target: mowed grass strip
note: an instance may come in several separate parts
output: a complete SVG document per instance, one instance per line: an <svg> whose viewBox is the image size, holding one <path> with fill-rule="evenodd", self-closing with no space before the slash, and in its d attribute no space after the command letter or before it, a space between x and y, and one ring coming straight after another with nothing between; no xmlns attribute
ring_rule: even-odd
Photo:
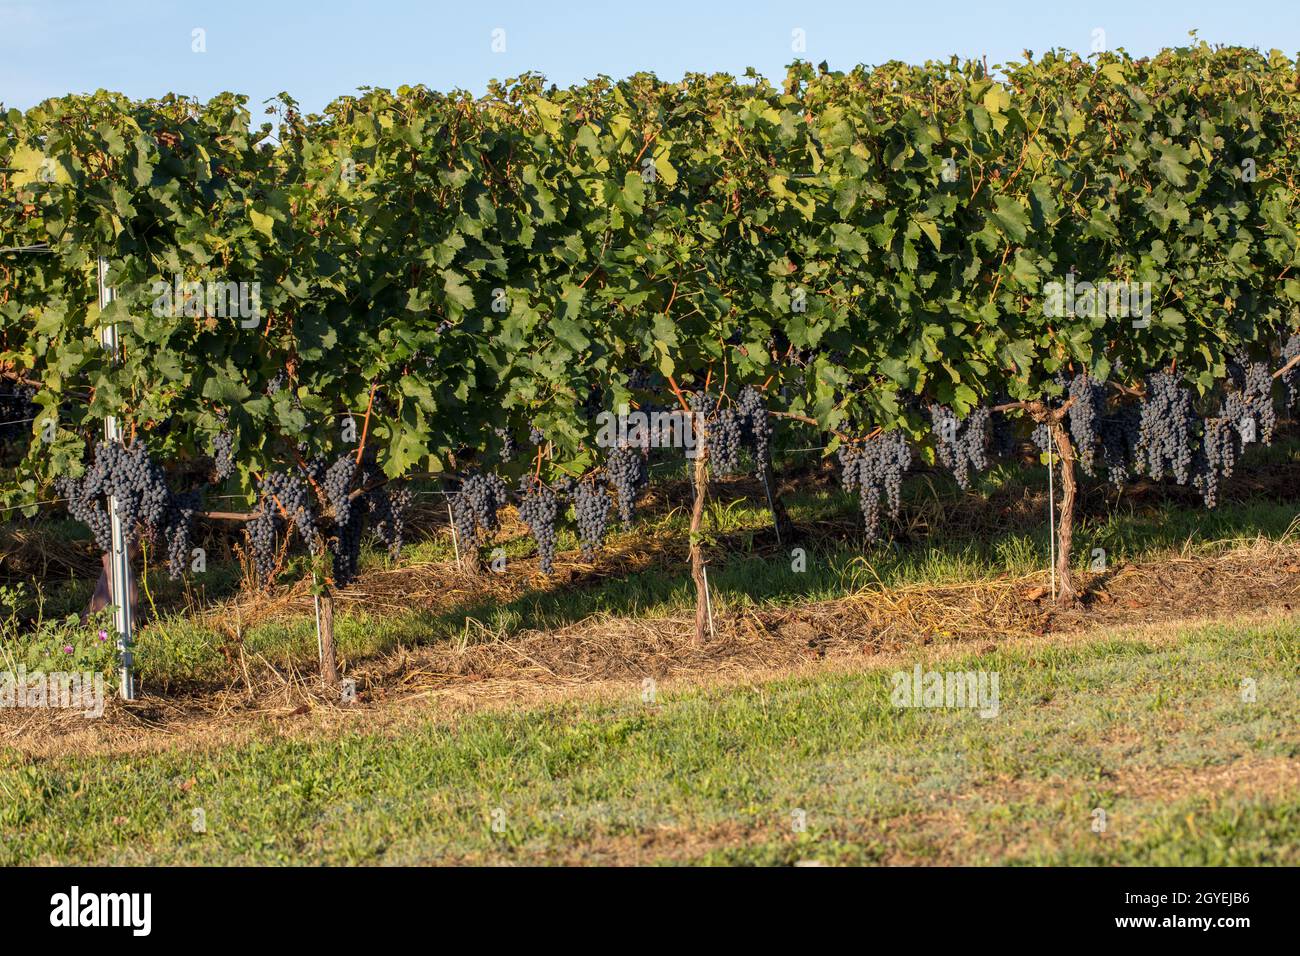
<svg viewBox="0 0 1300 956"><path fill-rule="evenodd" d="M149 755L70 756L38 761L0 750L0 864L549 863L1043 863L1300 864L1300 692L1297 685L1300 614L1253 626L1209 625L1182 632L1130 632L960 657L918 654L886 669L811 673L743 685L668 688L647 704L634 686L622 698L576 701L530 709L481 711L452 720L419 717L380 732L290 738L271 725L251 744ZM892 672L916 663L928 670L997 672L999 716L986 719L971 710L899 708L891 705Z"/></svg>

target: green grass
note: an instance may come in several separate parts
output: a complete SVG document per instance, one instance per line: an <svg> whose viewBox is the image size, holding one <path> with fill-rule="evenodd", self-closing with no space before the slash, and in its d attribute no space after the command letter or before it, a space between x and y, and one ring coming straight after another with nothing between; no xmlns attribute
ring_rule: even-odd
<svg viewBox="0 0 1300 956"><path fill-rule="evenodd" d="M895 708L888 669L803 676L753 685L662 692L651 707L631 688L625 698L471 714L454 721L415 716L396 729L292 739L269 727L251 740L215 749L26 759L0 750L0 863L181 863L666 862L787 863L802 859L842 862L1273 864L1300 862L1300 793L1295 786L1269 786L1267 769L1300 758L1299 615L1261 626L1209 626L1168 637L1117 634L1077 644L1013 649L943 661L917 654L897 667L999 673L1000 713L990 720L965 710ZM1195 777L1235 766L1242 770L1234 787L1218 792ZM1245 676L1256 682L1257 701L1246 704L1239 689ZM1109 814L1106 834L1091 830L1096 807ZM192 832L195 808L206 814L206 833ZM805 813L806 832L793 828L794 811Z"/></svg>

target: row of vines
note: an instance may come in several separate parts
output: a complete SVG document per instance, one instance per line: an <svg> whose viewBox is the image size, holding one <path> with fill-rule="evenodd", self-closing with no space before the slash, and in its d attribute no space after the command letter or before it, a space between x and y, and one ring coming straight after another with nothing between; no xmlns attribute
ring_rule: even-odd
<svg viewBox="0 0 1300 956"><path fill-rule="evenodd" d="M361 91L308 116L285 94L266 106L277 122L255 125L245 98L131 100L105 91L0 113L0 398L4 399L5 513L28 515L57 495L103 540L110 494L135 527L161 531L179 571L195 515L243 523L262 574L272 577L291 538L318 554L320 581L345 586L365 527L399 549L409 477L442 479L467 548L513 502L549 566L557 519L571 504L585 548L599 545L612 510L631 520L649 448L666 436L693 448L697 489L691 556L705 620L699 524L707 475L741 468L743 444L771 493L771 430L790 420L821 429L874 539L916 457L950 467L963 485L997 451L1030 434L1061 471L1060 598L1072 601L1070 534L1076 466L1121 484L1139 475L1197 486L1209 503L1246 443L1269 440L1279 408L1296 405L1300 275L1300 64L1280 54L1201 45L1143 58L1054 54L989 70L979 62L892 64L840 73L796 63L779 88L758 75L606 78L559 90L532 75L493 85L484 96L409 88ZM607 441L608 414L652 413L647 426ZM94 283L99 256L118 297L101 312ZM247 505L216 512L203 492L220 484ZM108 414L124 423L126 445L97 447ZM103 325L119 327L120 361L100 347Z"/></svg>

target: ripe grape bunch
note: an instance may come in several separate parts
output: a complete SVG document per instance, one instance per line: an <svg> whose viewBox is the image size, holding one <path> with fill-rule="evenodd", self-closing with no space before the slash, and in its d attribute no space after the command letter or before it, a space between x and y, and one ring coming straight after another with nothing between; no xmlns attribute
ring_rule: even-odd
<svg viewBox="0 0 1300 956"><path fill-rule="evenodd" d="M1201 492L1206 508L1214 509L1218 502L1218 492L1221 481L1231 478L1237 459L1239 437L1233 421L1227 418L1214 418L1205 420L1201 446L1195 457L1193 465L1193 485Z"/></svg>
<svg viewBox="0 0 1300 956"><path fill-rule="evenodd" d="M107 552L111 547L111 532L106 508L102 519L90 515L101 508L99 499L113 500L128 546L138 541L141 524L157 527L162 526L171 497L163 471L150 457L144 443L137 440L128 447L116 442L102 442L97 446L93 465L79 483L65 482L62 490L69 501L69 511L77 518L90 526L101 549Z"/></svg>
<svg viewBox="0 0 1300 956"><path fill-rule="evenodd" d="M743 422L740 412L734 407L718 408L712 420L704 419L704 433L706 453L715 472L720 475L729 475L735 473L739 467L741 448L744 436Z"/></svg>
<svg viewBox="0 0 1300 956"><path fill-rule="evenodd" d="M874 544L880 537L881 516L880 509L882 498L888 501L890 518L897 518L901 505L901 489L903 477L912 464L912 450L905 434L900 429L884 433L875 439L860 443L840 445L836 453L841 466L841 478L844 489L849 492L857 490L867 539Z"/></svg>
<svg viewBox="0 0 1300 956"><path fill-rule="evenodd" d="M296 530L302 541L311 549L319 542L314 510L311 503L308 486L303 476L286 471L268 473L259 484L259 505L254 517L246 523L246 530L259 578L269 582L276 569L276 536L278 532Z"/></svg>
<svg viewBox="0 0 1300 956"><path fill-rule="evenodd" d="M354 479L359 469L355 453L350 451L344 453L326 469L320 485L333 517L334 533L329 543L333 556L333 567L335 583L339 586L344 586L354 580L358 566L363 526L360 514L354 514L354 502L351 494Z"/></svg>
<svg viewBox="0 0 1300 956"><path fill-rule="evenodd" d="M466 477L457 491L450 496L453 522L456 534L466 547L477 547L477 532L494 533L499 527L498 511L508 503L508 490L504 481L497 475L474 472Z"/></svg>
<svg viewBox="0 0 1300 956"><path fill-rule="evenodd" d="M1132 476L1139 441L1141 413L1140 407L1130 404L1115 410L1112 414L1104 415L1099 422L1099 435L1103 460L1109 481L1114 488L1121 489Z"/></svg>
<svg viewBox="0 0 1300 956"><path fill-rule="evenodd" d="M753 453L756 474L763 475L770 465L770 449L772 429L766 402L761 392L752 386L747 385L741 391L738 398L738 408L743 420L746 424L746 436Z"/></svg>
<svg viewBox="0 0 1300 956"><path fill-rule="evenodd" d="M992 417L991 421L989 453L997 458L1010 457L1018 451L1018 439L1015 421L1010 416L1003 414L999 414ZM1000 393L996 398L993 404L998 405L1010 404L1011 398L1005 393Z"/></svg>
<svg viewBox="0 0 1300 956"><path fill-rule="evenodd" d="M233 433L228 427L213 438L212 455L214 464L213 475L217 483L224 482L234 473L234 438Z"/></svg>
<svg viewBox="0 0 1300 956"><path fill-rule="evenodd" d="M171 497L162 528L163 536L166 543L168 576L172 581L182 577L191 554L192 536L195 517L201 506L201 493L197 488Z"/></svg>
<svg viewBox="0 0 1300 956"><path fill-rule="evenodd" d="M618 446L610 449L606 460L605 471L608 482L614 492L620 518L625 528L630 528L634 519L636 498L647 482L646 466L643 456L631 447Z"/></svg>
<svg viewBox="0 0 1300 956"><path fill-rule="evenodd" d="M1069 430L1079 463L1084 473L1090 477L1094 475L1097 461L1097 453L1101 444L1100 424L1104 417L1106 400L1106 383L1085 374L1077 374L1071 380L1069 386L1069 396L1073 401L1067 413Z"/></svg>
<svg viewBox="0 0 1300 956"><path fill-rule="evenodd" d="M0 450L8 454L11 448L25 442L32 434L31 423L39 416L40 408L35 403L36 388L30 386L0 381Z"/></svg>
<svg viewBox="0 0 1300 956"><path fill-rule="evenodd" d="M174 578L181 574L189 548L194 518L200 507L200 497L196 490L175 496L168 486L164 471L151 457L144 443L138 439L127 446L117 442L103 442L96 446L92 465L81 479L64 477L55 482L59 494L67 499L69 514L89 528L100 551L109 552L112 547L111 518L106 504L113 501L128 547L138 541L142 530L161 532L167 545L169 574Z"/></svg>
<svg viewBox="0 0 1300 956"><path fill-rule="evenodd" d="M1286 392L1288 408L1300 409L1300 364L1296 364L1282 374L1281 379ZM1289 336L1282 349L1282 363L1283 367L1300 356L1300 332L1295 332Z"/></svg>
<svg viewBox="0 0 1300 956"><path fill-rule="evenodd" d="M507 428L495 428L494 432L500 441L501 445L498 454L499 461L504 464L508 464L514 459L516 452L516 447L513 433Z"/></svg>
<svg viewBox="0 0 1300 956"><path fill-rule="evenodd" d="M569 495L573 505L583 558L590 560L605 539L611 507L611 502L605 481L598 478L578 482Z"/></svg>
<svg viewBox="0 0 1300 956"><path fill-rule="evenodd" d="M1187 485L1191 481L1197 419L1190 390L1183 386L1173 374L1163 371L1147 375L1135 454L1135 471L1158 481L1170 473L1180 485Z"/></svg>
<svg viewBox="0 0 1300 956"><path fill-rule="evenodd" d="M544 574L553 574L553 563L558 541L556 522L559 510L557 496L553 490L530 476L525 476L521 481L519 492L521 498L518 508L519 517L529 528L538 546L540 568Z"/></svg>
<svg viewBox="0 0 1300 956"><path fill-rule="evenodd" d="M929 408L933 432L937 440L937 451L940 462L951 471L961 490L969 490L971 474L985 471L989 466L988 449L991 411L985 407L973 409L964 420L959 421L951 409L933 403Z"/></svg>
<svg viewBox="0 0 1300 956"><path fill-rule="evenodd" d="M1267 363L1250 361L1248 356L1240 355L1230 364L1231 378L1235 387L1227 393L1223 410L1224 416L1234 424L1240 435L1252 434L1252 440L1261 442L1266 445L1271 444L1277 421L1277 416L1272 397L1272 377Z"/></svg>
<svg viewBox="0 0 1300 956"><path fill-rule="evenodd" d="M739 471L741 447L749 447L753 454L756 473L763 474L769 462L771 429L766 405L760 392L751 386L744 386L734 403L725 404L720 396L700 391L690 393L688 403L696 419L711 467L719 475L729 475Z"/></svg>

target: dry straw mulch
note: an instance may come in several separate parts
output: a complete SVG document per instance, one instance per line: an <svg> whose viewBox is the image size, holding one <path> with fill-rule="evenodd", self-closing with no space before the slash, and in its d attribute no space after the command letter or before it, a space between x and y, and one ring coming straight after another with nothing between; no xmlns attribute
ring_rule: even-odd
<svg viewBox="0 0 1300 956"><path fill-rule="evenodd" d="M1071 609L1053 606L1044 574L947 585L868 588L840 599L794 607L750 609L716 616L714 638L701 646L694 642L692 617L632 618L600 614L555 630L525 630L503 637L483 631L482 639L402 648L380 658L350 663L345 673L357 683L358 702L344 706L320 688L313 673L257 665L225 689L169 698L151 697L130 705L112 701L104 719L89 721L70 713L20 710L0 716L0 742L29 759L73 752L125 752L174 746L213 746L270 728L273 733L355 728L400 727L412 713L427 715L431 708L453 715L483 706L522 705L637 687L646 677L665 683L733 683L828 667L853 667L886 660L916 645L935 645L934 651L986 650L1025 639L1068 640L1071 636L1194 619L1251 619L1300 606L1300 543L1259 541L1212 556L1176 557L1122 568L1088 579L1085 599ZM348 599L370 608L428 606L507 598L527 583L496 575L472 577L430 564L371 575ZM290 591L241 612L245 621L311 606L305 592ZM654 554L630 553L619 559L630 564L655 560ZM573 564L566 569L569 578L593 572Z"/></svg>

